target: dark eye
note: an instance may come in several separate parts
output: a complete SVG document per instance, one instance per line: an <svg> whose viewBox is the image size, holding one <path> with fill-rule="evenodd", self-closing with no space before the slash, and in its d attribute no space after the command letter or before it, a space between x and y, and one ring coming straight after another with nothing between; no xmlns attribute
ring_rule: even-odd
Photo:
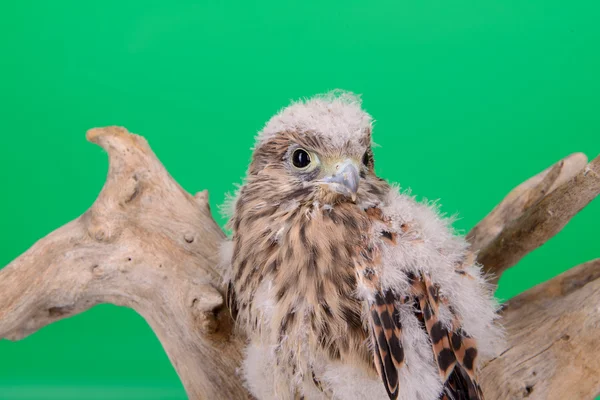
<svg viewBox="0 0 600 400"><path fill-rule="evenodd" d="M303 169L309 166L311 162L311 158L307 151L303 149L298 149L293 152L292 157L292 163L295 167L299 169Z"/></svg>
<svg viewBox="0 0 600 400"><path fill-rule="evenodd" d="M370 158L368 152L365 152L362 159L362 163L366 166L369 166L370 160Z"/></svg>

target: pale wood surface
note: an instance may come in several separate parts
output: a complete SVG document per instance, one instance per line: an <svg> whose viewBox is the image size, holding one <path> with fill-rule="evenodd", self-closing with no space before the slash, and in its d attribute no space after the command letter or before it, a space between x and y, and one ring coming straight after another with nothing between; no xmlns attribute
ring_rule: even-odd
<svg viewBox="0 0 600 400"><path fill-rule="evenodd" d="M572 269L547 282L543 283L508 301L503 312L503 323L507 331L507 344L501 355L484 366L481 375L484 393L488 399L543 399L554 400L593 399L600 391L600 258Z"/></svg>

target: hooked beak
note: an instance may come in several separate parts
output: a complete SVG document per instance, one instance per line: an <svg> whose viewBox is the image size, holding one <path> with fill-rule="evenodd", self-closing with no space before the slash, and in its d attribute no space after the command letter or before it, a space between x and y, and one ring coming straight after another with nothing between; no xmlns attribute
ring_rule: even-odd
<svg viewBox="0 0 600 400"><path fill-rule="evenodd" d="M330 190L350 198L355 201L360 179L359 170L355 163L351 160L346 160L336 166L336 172L332 175L326 177L321 180L321 182L327 185Z"/></svg>

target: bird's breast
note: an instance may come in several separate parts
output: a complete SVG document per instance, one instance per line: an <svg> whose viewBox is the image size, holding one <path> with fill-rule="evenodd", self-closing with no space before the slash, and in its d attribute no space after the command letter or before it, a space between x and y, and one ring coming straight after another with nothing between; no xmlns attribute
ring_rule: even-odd
<svg viewBox="0 0 600 400"><path fill-rule="evenodd" d="M360 355L368 360L367 347L364 343L368 335L362 319L362 301L357 298L357 263L363 250L370 245L369 241L370 221L366 213L352 204L338 206L332 209L323 209L310 213L301 213L287 222L287 227L278 244L280 267L272 275L276 307L278 311L272 325L277 331L277 337L291 338L297 336L296 340L306 340L309 349L323 350L330 358L337 359Z"/></svg>
<svg viewBox="0 0 600 400"><path fill-rule="evenodd" d="M353 203L341 203L332 208L305 209L301 207L284 212L262 210L259 218L250 214L242 215L239 222L243 235L234 235L234 247L233 266L235 277L233 281L240 311L240 320L251 332L260 332L261 336L272 344L288 350L280 352L297 360L301 352L304 359L318 356L336 360L357 359L366 364L371 362L367 343L368 332L363 320L363 303L357 296L358 274L364 266L364 255L373 249L371 233L372 217Z"/></svg>

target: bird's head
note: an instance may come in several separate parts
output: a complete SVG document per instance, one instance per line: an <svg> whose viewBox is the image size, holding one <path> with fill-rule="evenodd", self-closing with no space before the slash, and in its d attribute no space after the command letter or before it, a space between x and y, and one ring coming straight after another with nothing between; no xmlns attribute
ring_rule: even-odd
<svg viewBox="0 0 600 400"><path fill-rule="evenodd" d="M258 137L249 172L248 183L262 186L263 193L271 199L280 202L287 201L312 202L317 201L322 204L332 204L342 202L356 202L361 196L362 182L373 174L373 157L371 147L371 131L372 119L361 107L360 98L350 93L336 91L301 102L297 102L284 109L270 120Z"/></svg>

